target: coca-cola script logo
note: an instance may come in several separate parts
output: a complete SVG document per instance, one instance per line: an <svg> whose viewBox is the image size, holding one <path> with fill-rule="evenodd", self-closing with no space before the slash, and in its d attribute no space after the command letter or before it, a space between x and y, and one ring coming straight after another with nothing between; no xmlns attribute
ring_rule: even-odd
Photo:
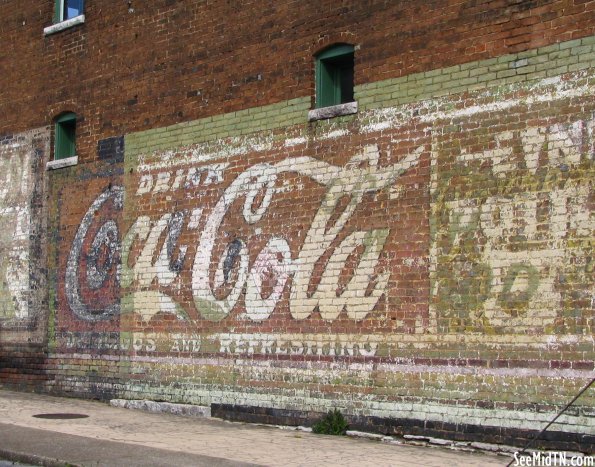
<svg viewBox="0 0 595 467"><path fill-rule="evenodd" d="M255 164L239 174L225 190L213 207L196 237L197 245L191 268L192 299L199 316L210 321L218 321L229 316L243 294L246 317L255 322L269 319L290 279L289 310L295 320L305 320L317 309L324 320L333 321L343 311L351 319L362 320L370 313L386 290L389 272L377 270L377 265L389 233L388 227L353 231L342 238L340 234L366 194L377 192L393 184L401 174L418 163L424 147L420 146L392 166L380 167L378 146L367 146L342 168L307 156L288 158L279 162ZM74 239L68 260L65 279L66 297L71 310L83 320L108 319L121 310L117 301L98 309L84 302L80 290L98 290L106 283L109 270L121 288L130 288L134 282L139 290L133 291L131 303L143 304L134 310L146 321L157 313L170 313L183 320L189 318L181 306L163 290L177 278L187 260L188 245L179 245L183 226L196 229L203 208L165 213L156 221L144 215L138 216L120 242L118 227L114 219L102 220L102 225L91 227L98 212L108 204L113 205L113 210L122 209L124 189L114 186L103 192L92 204L83 219ZM279 189L277 179L290 171L309 178L327 189L296 256L285 238L272 234L251 265L248 243L239 238L230 241L216 263L214 274L211 268L215 243L221 236L221 226L232 204L243 199L242 218L247 224L254 225L262 219ZM339 274L349 257L356 249L360 255L348 282L339 286ZM182 187L186 176L186 183L192 183L191 172L178 171L172 185ZM312 275L323 254L329 258L313 287ZM131 247L135 242L144 245L134 264L129 264ZM149 188L147 179L141 179L140 192ZM224 286L227 292L224 298L214 292ZM78 269L83 257L86 263L84 274ZM162 286L160 290L147 290L155 282ZM156 183L166 186L167 174ZM348 195L347 205L338 205ZM113 261L121 258L117 268ZM83 256L83 245L88 245Z"/></svg>

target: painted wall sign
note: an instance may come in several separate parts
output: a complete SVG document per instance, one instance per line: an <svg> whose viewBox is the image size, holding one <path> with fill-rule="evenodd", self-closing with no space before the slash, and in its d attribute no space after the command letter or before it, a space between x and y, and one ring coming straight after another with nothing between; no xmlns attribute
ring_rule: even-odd
<svg viewBox="0 0 595 467"><path fill-rule="evenodd" d="M125 173L117 179L96 177L82 208L63 198L63 212L77 211L76 228L64 234L63 281L59 283L59 332L66 333L74 322L77 332L89 332L98 326L141 338L155 333L203 336L198 352L232 355L294 356L299 342L302 356L383 356L395 353L376 338L385 335L436 335L470 333L484 336L513 334L588 333L593 329L584 311L593 304L592 238L595 227L592 184L595 147L595 121L590 114L536 118L532 105L583 98L590 90L569 82L547 82L526 101L514 97L480 106L459 107L433 101L363 113L355 123L309 135L298 129L280 138L268 132L125 156ZM144 352L169 352L170 344L141 346ZM347 333L360 336L335 347L333 338ZM525 124L510 124L509 115L523 115ZM318 343L312 336L329 334L331 343Z"/></svg>
<svg viewBox="0 0 595 467"><path fill-rule="evenodd" d="M37 169L43 164L49 140L49 134L46 127L18 134L0 137L0 321L14 324L33 317L42 308L40 301L44 295L45 279L45 265L43 261L44 256L39 249L42 243L43 231L42 226L44 221L39 196L43 192L45 184Z"/></svg>
<svg viewBox="0 0 595 467"><path fill-rule="evenodd" d="M459 133L457 147L451 151L452 137L435 137L433 150L438 169L432 185L435 226L432 260L434 265L433 306L439 331L519 332L551 332L556 328L569 330L570 321L564 318L577 314L585 305L592 308L594 299L593 278L592 240L595 229L594 196L592 182L595 157L595 119L581 120L495 133L484 137L489 149L472 152L469 148L477 145L479 129ZM588 319L572 324L571 328L589 330ZM464 118L459 123L461 130L470 122ZM465 187L459 183L465 178Z"/></svg>
<svg viewBox="0 0 595 467"><path fill-rule="evenodd" d="M156 219L146 215L137 216L121 239L118 217L122 215L124 190L122 186L112 186L95 199L82 219L71 246L65 276L65 293L70 309L81 319L90 321L108 319L121 310L118 299L99 308L93 299L95 309L81 297L81 290L98 291L108 283L108 273L112 274L124 293L131 291L127 300L146 323L158 313L171 313L181 320L188 320L188 313L166 290L186 271L191 272L191 297L201 320L219 321L230 315L242 297L245 318L255 322L267 320L272 314L288 285L290 316L296 320L307 319L316 309L324 320L333 321L343 312L352 320L361 321L370 314L386 290L390 272L378 270L379 259L390 231L386 228L353 230L345 234L347 224L354 221L354 214L364 199L393 186L401 175L418 164L424 146L419 146L393 165L379 166L380 152L377 146L367 146L342 167L309 157L288 158L275 163L264 163L251 166L235 177L208 212L198 199L187 209L162 214ZM295 175L309 178L324 188L325 193L300 245L293 252L288 239L272 234L257 252L252 251L246 239L235 236L216 255L215 246L225 235L221 228L234 204L241 203L241 221L250 226L257 225L269 211L277 193L287 190L281 179ZM181 187L197 173L206 173L206 185L222 183L226 164L217 164L215 169L179 170L174 174L159 172L157 176L141 175L136 191L137 195L165 192ZM340 288L340 275L348 270L348 259L355 260L348 281ZM182 239L193 241L194 257L189 256L189 244L184 244ZM229 290L223 297L216 291L223 288ZM131 251L135 245L139 251L132 259ZM102 208L113 217L99 215ZM256 235L264 235L260 227Z"/></svg>

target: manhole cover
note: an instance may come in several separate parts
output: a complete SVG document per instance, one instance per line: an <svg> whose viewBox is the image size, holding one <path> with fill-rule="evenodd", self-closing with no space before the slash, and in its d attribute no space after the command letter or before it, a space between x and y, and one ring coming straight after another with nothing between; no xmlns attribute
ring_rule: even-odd
<svg viewBox="0 0 595 467"><path fill-rule="evenodd" d="M46 413L42 414L36 414L32 416L36 418L49 419L56 419L60 420L73 419L88 418L88 415L83 414L69 413Z"/></svg>

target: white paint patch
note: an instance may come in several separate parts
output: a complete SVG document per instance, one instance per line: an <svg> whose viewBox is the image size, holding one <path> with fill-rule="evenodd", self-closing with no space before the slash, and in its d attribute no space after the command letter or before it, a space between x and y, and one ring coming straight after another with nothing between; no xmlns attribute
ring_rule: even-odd
<svg viewBox="0 0 595 467"><path fill-rule="evenodd" d="M31 169L33 151L30 139L18 137L15 143L0 145L0 319L26 319L29 315L30 270L29 244L31 212L30 202L34 181Z"/></svg>
<svg viewBox="0 0 595 467"><path fill-rule="evenodd" d="M149 155L140 155L138 159L138 165L137 170L140 172L145 172L163 169L167 170L173 167L180 167L191 165L204 164L205 162L223 159L228 160L254 152L260 152L269 150L273 148L274 140L272 133L266 133L268 134L249 137L236 137L202 143L195 144L184 147L166 151L156 151Z"/></svg>
<svg viewBox="0 0 595 467"><path fill-rule="evenodd" d="M188 226L189 229L196 229L199 227L202 216L203 210L203 208L196 208L192 210L189 221Z"/></svg>
<svg viewBox="0 0 595 467"><path fill-rule="evenodd" d="M427 267L428 259L427 257L406 257L408 258L403 258L402 262L405 266L413 268L425 268Z"/></svg>
<svg viewBox="0 0 595 467"><path fill-rule="evenodd" d="M323 139L334 139L345 136L349 135L351 133L346 129L336 129L324 134L324 135L320 137L321 141Z"/></svg>
<svg viewBox="0 0 595 467"><path fill-rule="evenodd" d="M304 137L299 137L295 138L286 139L283 146L287 147L294 147L302 144L306 144L308 141L308 139Z"/></svg>
<svg viewBox="0 0 595 467"><path fill-rule="evenodd" d="M521 98L504 99L485 104L445 110L438 109L447 107L452 98L451 95L394 107L369 110L361 113L361 120L370 122L360 128L363 133L371 133L400 127L414 121L430 124L440 121L450 121L490 113L502 113L512 108L523 105L528 106L591 95L595 94L595 84L591 81L578 87L573 80L564 81L557 79L546 78L535 83L531 88L531 92L527 97ZM523 85L514 85L509 87L511 93L517 89L521 89ZM418 111L424 108L424 112Z"/></svg>

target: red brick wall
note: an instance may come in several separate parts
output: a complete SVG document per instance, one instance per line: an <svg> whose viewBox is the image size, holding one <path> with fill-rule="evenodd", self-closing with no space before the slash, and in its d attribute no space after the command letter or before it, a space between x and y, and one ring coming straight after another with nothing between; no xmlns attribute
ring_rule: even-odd
<svg viewBox="0 0 595 467"><path fill-rule="evenodd" d="M84 162L96 159L96 141L113 136L296 98L314 95L313 54L329 43L342 41L360 45L356 57L356 84L367 83L534 48L594 34L592 1L577 0L503 1L353 2L208 2L155 0L151 2L107 0L88 2L85 10L86 24L45 37L41 31L52 22L54 0L0 6L2 47L0 58L6 65L0 78L0 112L7 117L0 124L0 134L46 126L62 111L74 111L80 116L77 151Z"/></svg>
<svg viewBox="0 0 595 467"><path fill-rule="evenodd" d="M37 243L50 260L35 267L48 275L47 300L34 303L36 320L0 342L3 382L46 378L45 390L85 397L151 398L212 405L223 413L267 415L266 421L304 419L337 406L357 425L397 435L411 433L522 444L575 395L592 375L594 358L592 284L594 111L593 92L595 2L353 2L277 2L265 4L88 1L85 23L45 37L53 1L16 11L3 4L0 59L9 66L1 78L0 108L7 117L0 126L1 135L49 125L61 111L77 112L77 166L48 172L36 167L36 187L51 186L37 210L49 209L47 239ZM343 41L355 44L355 94L361 109L355 115L318 122L306 121L313 91L313 54L327 45ZM587 395L549 436L557 448L585 450L593 444L593 396ZM0 289L2 301L12 299Z"/></svg>
<svg viewBox="0 0 595 467"><path fill-rule="evenodd" d="M366 110L353 117L186 144L180 142L200 137L203 131L187 125L126 136L124 164L115 161L90 164L54 175L52 216L58 235L55 263L53 390L95 397L153 398L215 405L219 413L238 419L274 420L260 412L270 407L283 420L305 421L306 415L339 405L357 425L396 434L421 433L522 444L579 391L593 370L590 243L594 231L592 179L595 129L591 70L401 106ZM549 439L558 448L585 449L592 441L592 396L586 395ZM491 428L478 434L479 424Z"/></svg>

